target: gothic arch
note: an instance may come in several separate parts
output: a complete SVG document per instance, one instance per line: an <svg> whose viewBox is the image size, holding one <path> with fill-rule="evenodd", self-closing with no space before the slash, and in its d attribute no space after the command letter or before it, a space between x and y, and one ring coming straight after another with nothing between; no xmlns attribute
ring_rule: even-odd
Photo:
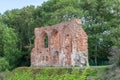
<svg viewBox="0 0 120 80"><path fill-rule="evenodd" d="M48 40L49 42L48 38L48 34L44 31L43 31L40 36L40 44L41 42L40 46L43 48L48 48L49 44Z"/></svg>
<svg viewBox="0 0 120 80"><path fill-rule="evenodd" d="M55 29L53 29L51 35L51 40L52 38L51 42L55 47L59 46L59 34L57 30Z"/></svg>

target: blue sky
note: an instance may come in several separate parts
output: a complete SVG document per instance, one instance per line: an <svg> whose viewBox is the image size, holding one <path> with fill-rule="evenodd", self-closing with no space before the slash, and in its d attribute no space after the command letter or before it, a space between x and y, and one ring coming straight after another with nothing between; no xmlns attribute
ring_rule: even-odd
<svg viewBox="0 0 120 80"><path fill-rule="evenodd" d="M42 4L44 1L49 1L47 0L0 0L0 13L4 13L7 9L8 10L19 8L19 9L29 5L33 5L37 6Z"/></svg>

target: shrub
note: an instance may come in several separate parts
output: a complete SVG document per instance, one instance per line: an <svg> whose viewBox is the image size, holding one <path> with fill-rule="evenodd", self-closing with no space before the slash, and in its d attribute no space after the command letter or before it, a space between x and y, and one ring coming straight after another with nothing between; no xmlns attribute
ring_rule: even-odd
<svg viewBox="0 0 120 80"><path fill-rule="evenodd" d="M21 67L23 68L18 68L13 71L6 80L101 80L99 79L98 79L98 75L97 75L99 70L103 72L99 73L102 74L104 71L105 67L87 67L82 70L81 71L79 67L65 68L67 67L58 68L60 67L42 67L38 68L34 67L35 68L31 67ZM68 71L70 70L71 72Z"/></svg>
<svg viewBox="0 0 120 80"><path fill-rule="evenodd" d="M0 58L0 71L4 71L9 68L9 64L6 60L5 58Z"/></svg>
<svg viewBox="0 0 120 80"><path fill-rule="evenodd" d="M110 63L111 63L115 66L118 66L119 68L120 64L120 49L117 47L115 46L111 48L111 53L110 51L111 57L109 57Z"/></svg>

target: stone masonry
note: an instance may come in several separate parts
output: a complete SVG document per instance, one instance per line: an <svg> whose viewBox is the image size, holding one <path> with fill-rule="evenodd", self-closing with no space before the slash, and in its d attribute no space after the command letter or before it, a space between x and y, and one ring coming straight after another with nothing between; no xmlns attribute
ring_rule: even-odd
<svg viewBox="0 0 120 80"><path fill-rule="evenodd" d="M79 66L88 65L88 45L87 41L88 39L87 35L83 29L82 30L81 21L80 19L75 19L67 22L63 22L59 24L54 25L49 27L35 28L35 37L34 48L32 49L31 56L31 66ZM46 40L47 39L49 40Z"/></svg>

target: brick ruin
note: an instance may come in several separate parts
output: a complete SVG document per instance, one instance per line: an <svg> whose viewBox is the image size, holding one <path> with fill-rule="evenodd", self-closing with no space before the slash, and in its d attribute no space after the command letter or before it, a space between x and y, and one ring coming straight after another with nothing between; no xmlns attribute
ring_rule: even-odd
<svg viewBox="0 0 120 80"><path fill-rule="evenodd" d="M54 25L49 27L35 28L35 37L34 48L32 49L31 56L31 66L79 66L88 65L88 45L87 41L88 39L87 35L83 29L82 30L81 21L80 19L75 19L67 22L63 22L59 24Z"/></svg>

